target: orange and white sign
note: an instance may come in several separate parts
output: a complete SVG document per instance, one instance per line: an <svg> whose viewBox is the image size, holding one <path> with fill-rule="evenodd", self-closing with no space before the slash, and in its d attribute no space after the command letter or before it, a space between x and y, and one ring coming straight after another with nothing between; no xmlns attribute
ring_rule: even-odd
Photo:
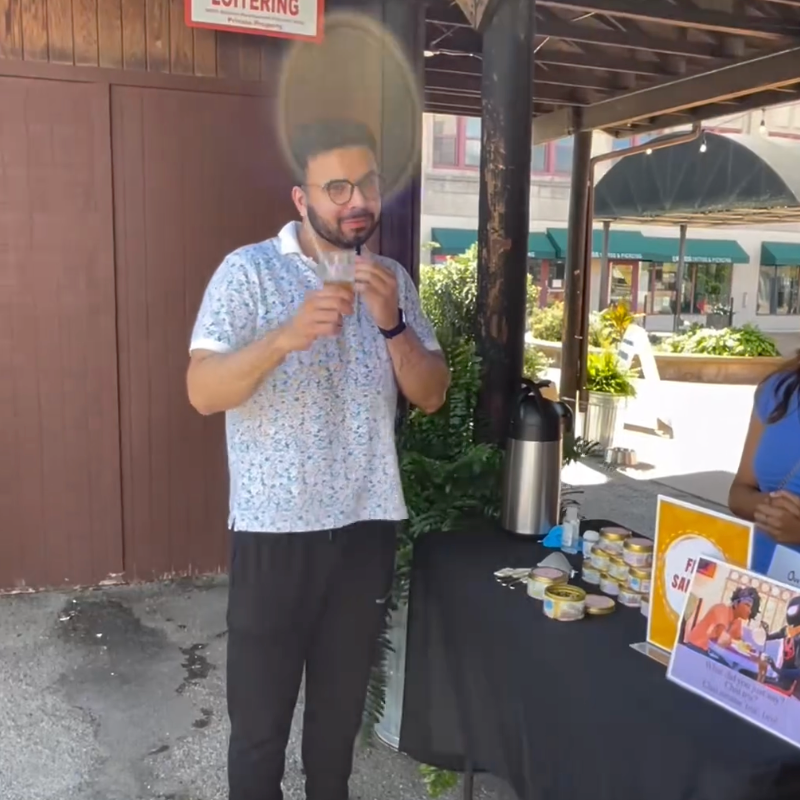
<svg viewBox="0 0 800 800"><path fill-rule="evenodd" d="M750 562L754 526L748 522L663 496L658 496L650 606L647 635L648 642L666 651L671 651L675 643L679 623L698 560L702 555L746 569Z"/></svg>
<svg viewBox="0 0 800 800"><path fill-rule="evenodd" d="M188 26L316 42L321 41L323 32L324 0L185 0L185 21Z"/></svg>

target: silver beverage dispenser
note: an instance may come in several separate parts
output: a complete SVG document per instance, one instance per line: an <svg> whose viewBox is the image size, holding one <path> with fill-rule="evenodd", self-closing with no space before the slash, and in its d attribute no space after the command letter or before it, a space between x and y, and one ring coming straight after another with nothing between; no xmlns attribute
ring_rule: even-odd
<svg viewBox="0 0 800 800"><path fill-rule="evenodd" d="M504 459L502 527L516 534L537 537L543 537L559 522L563 441L563 433L572 430L572 411L566 404L546 399L540 391L548 385L548 381L538 383L524 379L513 404Z"/></svg>

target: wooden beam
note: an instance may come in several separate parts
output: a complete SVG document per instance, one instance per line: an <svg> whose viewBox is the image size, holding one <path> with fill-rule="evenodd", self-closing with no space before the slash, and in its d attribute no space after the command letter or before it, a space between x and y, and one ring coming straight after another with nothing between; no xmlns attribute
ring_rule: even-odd
<svg viewBox="0 0 800 800"><path fill-rule="evenodd" d="M774 20L756 16L748 16L684 5L678 6L655 0L649 0L645 3L637 0L536 0L537 7L546 7L580 13L596 13L609 17L630 19L639 22L651 22L677 27L731 35L775 39L800 37L800 25L785 21Z"/></svg>
<svg viewBox="0 0 800 800"><path fill-rule="evenodd" d="M529 91L529 95L532 100L557 106L565 106L569 107L587 105L567 89L561 91L553 87L534 87L534 91ZM425 88L425 98L438 103L447 103L449 99L466 99L471 98L477 102L481 101L481 92L464 89L445 88L438 86L431 86Z"/></svg>
<svg viewBox="0 0 800 800"><path fill-rule="evenodd" d="M603 77L613 77L615 73L653 78L658 77L669 78L670 74L665 72L662 64L657 61L646 62L633 58L615 58L593 53L575 53L542 49L534 55L536 66L545 68L536 74L542 78L542 72L549 67L556 67L551 72L555 75L565 74L586 73L584 77L576 77L577 80L590 80L589 86L602 85ZM449 50L444 53L431 52L430 56L426 58L426 69L454 73L471 73L480 74L482 63L481 54L455 53ZM612 76L601 76L597 73L605 73L612 73Z"/></svg>
<svg viewBox="0 0 800 800"><path fill-rule="evenodd" d="M580 81L573 78L574 83L570 83L571 76L544 75L540 72L535 83L531 88L531 94L534 99L574 102L580 98L571 90L582 88L607 94L614 91L614 87L602 85L600 81L590 81L590 73L584 73L587 77ZM439 71L428 68L425 74L425 90L452 92L463 94L473 94L479 97L481 93L481 73L455 73Z"/></svg>
<svg viewBox="0 0 800 800"><path fill-rule="evenodd" d="M708 119L720 113L720 102L737 101L722 113L735 113L738 108L747 108L747 96L795 85L800 83L800 47L723 67L698 75L677 80L596 103L587 107L582 116L582 130L603 129L619 130L633 124L651 125L659 118L680 113L687 113L686 121ZM568 110L560 110L536 119L534 126L534 140L541 143L561 138L575 132L572 118ZM786 98L778 96L773 103L786 102ZM713 107L713 113L705 111L709 107Z"/></svg>
<svg viewBox="0 0 800 800"><path fill-rule="evenodd" d="M476 17L475 6L475 0L456 0L457 7L461 10L466 21L470 27L477 28L475 24Z"/></svg>
<svg viewBox="0 0 800 800"><path fill-rule="evenodd" d="M478 436L483 440L500 444L505 441L512 399L520 388L524 347L531 162L531 128L533 109L530 88L533 81L533 49L535 24L532 0L502 0L483 33L484 46L484 67L482 73L482 143L479 194L478 244L477 347L483 369L476 419Z"/></svg>
<svg viewBox="0 0 800 800"><path fill-rule="evenodd" d="M599 46L603 48L625 49L650 53L704 59L711 59L724 57L717 46L706 42L692 42L682 38L671 38L642 33L634 35L620 31L616 31L594 24L561 19L546 9L542 9L537 19L537 36ZM439 29L434 39L441 37L441 30L454 30L453 34L446 39L446 48L474 52L481 52L480 38L457 10L437 6L428 10L427 17L428 24ZM536 0L537 7L541 4Z"/></svg>

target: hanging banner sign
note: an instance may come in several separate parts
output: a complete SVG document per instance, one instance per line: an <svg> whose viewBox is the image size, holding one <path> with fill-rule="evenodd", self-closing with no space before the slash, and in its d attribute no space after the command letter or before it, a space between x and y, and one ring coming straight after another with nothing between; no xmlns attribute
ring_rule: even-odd
<svg viewBox="0 0 800 800"><path fill-rule="evenodd" d="M321 41L323 33L324 0L185 0L185 20L186 26L316 42Z"/></svg>

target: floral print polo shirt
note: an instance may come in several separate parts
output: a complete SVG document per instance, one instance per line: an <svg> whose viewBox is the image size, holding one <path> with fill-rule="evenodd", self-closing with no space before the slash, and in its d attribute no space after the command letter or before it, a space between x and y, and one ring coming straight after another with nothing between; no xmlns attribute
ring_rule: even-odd
<svg viewBox="0 0 800 800"><path fill-rule="evenodd" d="M397 387L386 342L359 298L353 315L346 317L340 336L318 339L307 352L292 353L262 384L247 402L225 414L230 483L230 527L236 530L279 533L329 530L366 520L401 520L406 518L395 441ZM208 284L194 328L190 348L225 353L240 349L287 321L297 311L307 292L321 287L314 261L302 255L297 238L297 223L291 222L273 239L243 247L226 257ZM400 301L407 323L429 350L440 349L431 325L421 311L418 294L408 273L396 261L373 256L397 275Z"/></svg>

